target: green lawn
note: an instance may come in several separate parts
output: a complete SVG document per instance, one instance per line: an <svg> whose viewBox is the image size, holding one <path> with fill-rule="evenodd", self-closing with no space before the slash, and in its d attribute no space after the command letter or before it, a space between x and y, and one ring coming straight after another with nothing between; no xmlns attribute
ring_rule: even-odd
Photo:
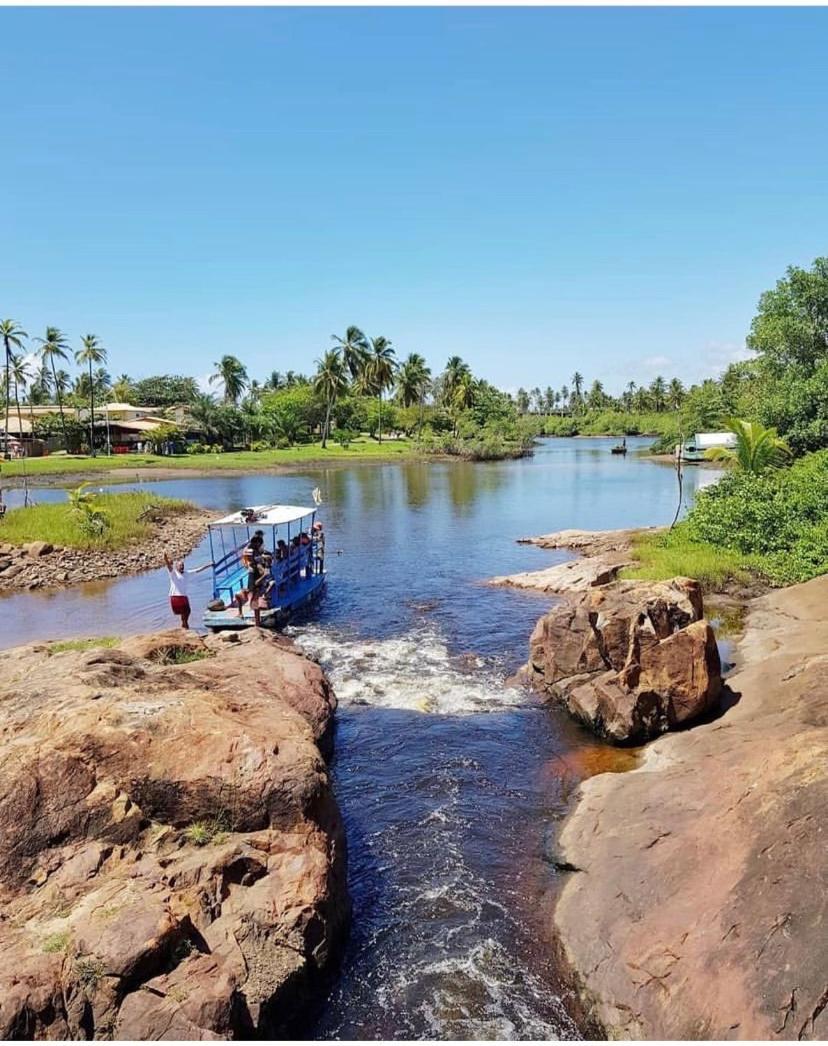
<svg viewBox="0 0 828 1046"><path fill-rule="evenodd" d="M69 475L103 471L133 470L138 468L197 469L225 469L243 471L253 471L274 466L288 466L296 464L321 464L365 459L382 460L396 460L403 456L415 453L415 445L409 440L388 440L379 445L375 440L353 441L347 449L331 442L323 451L320 443L305 444L285 449L165 456L148 454L100 455L96 457L59 455L0 463L3 477L55 475Z"/></svg>
<svg viewBox="0 0 828 1046"><path fill-rule="evenodd" d="M34 541L44 541L58 546L78 548L121 548L150 537L152 532L152 520L193 510L195 506L183 500L165 498L155 494L126 492L115 494L103 494L94 498L94 508L104 513L109 522L109 528L98 538L85 533L80 524L81 518L68 502L42 504L35 506L9 510L0 520L0 543L19 545Z"/></svg>

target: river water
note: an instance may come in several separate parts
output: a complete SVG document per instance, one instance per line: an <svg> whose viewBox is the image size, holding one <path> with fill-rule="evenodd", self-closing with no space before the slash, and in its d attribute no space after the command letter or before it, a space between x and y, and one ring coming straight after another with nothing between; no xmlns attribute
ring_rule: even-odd
<svg viewBox="0 0 828 1046"><path fill-rule="evenodd" d="M277 502L309 505L313 487L322 489L329 590L312 619L292 627L293 636L329 671L340 701L332 775L347 829L354 923L341 971L321 1012L304 1033L316 1038L578 1038L577 1012L553 962L550 910L560 878L551 859L556 831L576 784L591 771L622 768L623 762L557 711L505 681L525 659L529 633L551 600L541 595L487 587L487 577L545 566L569 555L516 544L516 538L571 527L596 529L668 523L676 510L676 485L673 470L631 455L611 457L611 439L542 441L533 457L513 462L353 465L298 474L179 479L141 484L165 494L187 497L221 514L244 505ZM169 626L164 570L114 582L3 597L2 647L38 639L135 632ZM685 497L717 476L710 470L686 471ZM197 608L209 597L209 572L194 577L192 600ZM37 501L62 497L60 490L37 490ZM191 556L190 566L205 561L206 545ZM631 450L648 441L627 440Z"/></svg>

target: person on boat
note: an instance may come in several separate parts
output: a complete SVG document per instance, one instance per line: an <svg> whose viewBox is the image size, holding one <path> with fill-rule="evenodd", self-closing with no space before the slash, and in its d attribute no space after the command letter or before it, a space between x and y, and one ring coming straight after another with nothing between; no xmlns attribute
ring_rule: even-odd
<svg viewBox="0 0 828 1046"><path fill-rule="evenodd" d="M186 569L183 558L175 563L165 550L164 560L169 576L169 599L172 612L181 619L181 626L184 630L189 629L189 621L191 610L188 593L188 575L202 572L210 567L209 563L196 568Z"/></svg>
<svg viewBox="0 0 828 1046"><path fill-rule="evenodd" d="M313 524L313 540L317 573L322 573L324 566L325 536L322 523L318 521Z"/></svg>

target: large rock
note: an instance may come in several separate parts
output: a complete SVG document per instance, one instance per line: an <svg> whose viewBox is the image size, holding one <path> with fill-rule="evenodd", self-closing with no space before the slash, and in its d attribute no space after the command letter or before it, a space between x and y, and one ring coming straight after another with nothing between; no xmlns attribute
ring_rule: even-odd
<svg viewBox="0 0 828 1046"><path fill-rule="evenodd" d="M639 769L625 774L601 774L586 781L559 840L558 863L573 870L556 905L555 924L586 1001L611 1037L653 1040L828 1039L826 976L828 965L828 815L828 576L763 597L752 606L739 650L740 670L727 681L738 700L722 718L654 741Z"/></svg>
<svg viewBox="0 0 828 1046"><path fill-rule="evenodd" d="M619 582L588 592L555 608L539 620L530 641L530 661L526 672L534 685L562 701L570 712L601 735L616 743L638 742L657 735L707 712L717 702L721 687L721 667L714 633L704 618L700 585L691 579L678 578L661 583Z"/></svg>
<svg viewBox="0 0 828 1046"><path fill-rule="evenodd" d="M53 653L45 644L0 653L0 902L0 1035L4 1038L227 1038L277 1034L311 998L319 973L331 962L347 924L344 837L318 744L327 742L335 701L321 670L284 640L250 630L233 642L175 631L127 640L119 646Z"/></svg>

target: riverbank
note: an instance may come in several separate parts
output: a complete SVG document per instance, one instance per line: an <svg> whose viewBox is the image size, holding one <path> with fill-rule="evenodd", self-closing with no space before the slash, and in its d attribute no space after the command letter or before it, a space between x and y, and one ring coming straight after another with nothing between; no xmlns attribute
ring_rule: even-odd
<svg viewBox="0 0 828 1046"><path fill-rule="evenodd" d="M739 648L739 671L728 680L734 703L718 720L654 741L645 750L643 766L626 774L603 774L585 782L559 841L559 863L573 870L558 901L553 920L589 1008L611 1036L648 1039L824 1038L828 1032L824 971L828 956L828 938L824 933L827 889L823 834L828 797L828 740L825 673L828 661L828 578L823 577L760 597L751 604Z"/></svg>
<svg viewBox="0 0 828 1046"><path fill-rule="evenodd" d="M321 752L329 752L335 699L320 668L286 640L257 632L205 639L179 630L104 644L99 641L35 644L0 653L0 704L6 726L0 745L0 893L5 917L0 925L0 1035L7 1039L178 1039L279 1037L324 993L321 979L340 951L348 921L344 833Z"/></svg>
<svg viewBox="0 0 828 1046"><path fill-rule="evenodd" d="M134 454L90 457L63 455L0 462L0 486L12 489L75 485L80 482L105 482L109 484L180 478L184 475L194 478L220 477L247 474L287 475L310 469L414 461L431 462L511 460L532 455L532 447L506 445L495 449L478 446L473 440L466 449L461 442L455 452L431 448L406 439L376 443L372 441L355 442L345 447L333 443L322 449L321 444L302 445L284 449L174 455Z"/></svg>
<svg viewBox="0 0 828 1046"><path fill-rule="evenodd" d="M68 504L48 505L12 510L0 524L0 591L51 589L92 581L116 578L156 568L163 564L164 550L175 559L186 557L200 542L214 514L189 503L138 495L118 495L102 496L94 502L105 508L117 499L134 498L141 518L131 520L132 526L112 548L105 542L84 541L85 547L55 544L51 541L52 531L62 533L66 530L65 521L52 519L58 512L66 516L72 512ZM16 543L6 539L21 530L14 522L22 516L28 541ZM48 513L49 517L38 530L37 518Z"/></svg>

